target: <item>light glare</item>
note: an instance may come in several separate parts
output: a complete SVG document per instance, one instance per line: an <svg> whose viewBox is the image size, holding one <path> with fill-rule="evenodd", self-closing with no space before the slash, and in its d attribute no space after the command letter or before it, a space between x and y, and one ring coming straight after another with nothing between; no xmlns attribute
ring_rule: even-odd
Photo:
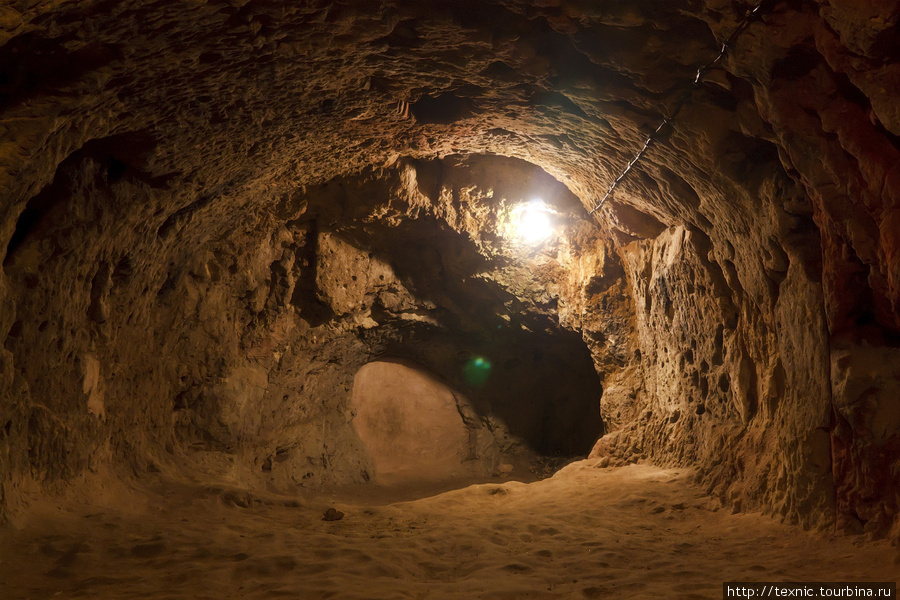
<svg viewBox="0 0 900 600"><path fill-rule="evenodd" d="M520 240L529 245L534 245L542 242L549 238L552 233L552 229L547 207L543 201L539 200L533 200L520 211L517 226L517 233Z"/></svg>

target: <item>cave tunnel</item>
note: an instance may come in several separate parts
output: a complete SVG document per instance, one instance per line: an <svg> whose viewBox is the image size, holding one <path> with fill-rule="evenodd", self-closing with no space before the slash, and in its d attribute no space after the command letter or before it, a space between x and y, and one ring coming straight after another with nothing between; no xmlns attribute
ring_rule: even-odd
<svg viewBox="0 0 900 600"><path fill-rule="evenodd" d="M827 0L739 2L517 0L94 2L32 0L0 5L0 472L0 593L1 597L432 598L722 597L724 581L896 581L900 515L900 3Z"/></svg>

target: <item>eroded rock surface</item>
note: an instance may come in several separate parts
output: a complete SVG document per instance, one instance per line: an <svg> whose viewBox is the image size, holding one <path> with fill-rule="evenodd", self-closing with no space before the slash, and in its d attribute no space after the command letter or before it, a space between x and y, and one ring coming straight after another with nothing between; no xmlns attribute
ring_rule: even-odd
<svg viewBox="0 0 900 600"><path fill-rule="evenodd" d="M709 63L749 7L728 2L364 2L129 2L110 5L75 2L19 2L0 8L0 240L6 250L0 280L0 476L0 516L13 517L31 494L64 490L86 473L211 472L246 485L315 486L369 479L373 466L352 426L350 392L357 370L379 357L411 359L469 397L473 419L488 427L500 452L585 453L607 427L594 453L697 466L707 487L736 509L763 509L811 527L832 525L898 539L900 273L899 2L767 2L700 85L691 86L698 65ZM541 248L516 246L508 229L515 206L536 194L548 201L558 232ZM602 210L588 214L633 154L687 92L688 102ZM465 378L467 360L491 361L492 377L478 386Z"/></svg>

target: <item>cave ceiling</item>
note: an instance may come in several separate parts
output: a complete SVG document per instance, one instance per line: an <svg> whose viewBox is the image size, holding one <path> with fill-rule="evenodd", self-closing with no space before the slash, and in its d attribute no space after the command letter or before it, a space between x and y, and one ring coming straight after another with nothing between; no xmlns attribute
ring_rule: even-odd
<svg viewBox="0 0 900 600"><path fill-rule="evenodd" d="M896 348L900 343L900 38L898 1L766 1L758 6L727 0L590 2L579 0L342 1L16 1L0 5L0 243L5 250L0 292L6 458L9 472L80 473L107 457L141 456L137 470L160 463L175 443L226 454L258 475L295 483L341 469L359 480L368 467L349 428L348 393L354 371L385 352L419 360L446 378L477 346L534 350L515 370L550 364L546 379L576 363L595 401L603 381L606 429L626 432L604 443L618 453L704 465L711 487L812 525L826 512L881 533L897 530L897 469ZM548 246L528 250L503 236L509 212L538 193L547 201L559 229ZM602 209L590 212L665 118L672 117ZM538 352L543 345L568 358L555 368ZM697 68L714 62L728 38L727 52L695 82ZM574 423L580 416L550 412L547 419ZM603 429L594 421L580 443ZM488 412L476 394L472 410Z"/></svg>

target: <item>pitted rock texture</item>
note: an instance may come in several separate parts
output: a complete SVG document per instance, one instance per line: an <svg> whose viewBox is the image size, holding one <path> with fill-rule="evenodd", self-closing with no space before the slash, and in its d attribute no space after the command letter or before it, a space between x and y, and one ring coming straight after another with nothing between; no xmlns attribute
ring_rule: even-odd
<svg viewBox="0 0 900 600"><path fill-rule="evenodd" d="M700 85L691 85L697 66L714 58L749 6L718 0L691 2L460 1L456 2L123 2L110 4L33 1L0 8L0 241L6 250L0 282L0 433L1 515L13 515L33 490L54 491L88 472L204 469L249 485L320 485L367 479L372 467L353 429L349 398L353 375L366 363L388 354L414 360L458 390L466 387L459 368L476 353L497 352L510 383L527 373L542 385L494 383L463 391L502 452L584 453L601 431L598 401L609 432L595 452L696 465L709 489L739 509L763 509L809 526L833 525L898 539L897 347L900 343L900 125L899 2L768 2ZM524 252L506 240L504 226L515 203L542 193L559 219L557 237L544 249ZM587 214L647 136L687 92L689 101L604 208ZM526 411L515 400L535 390Z"/></svg>
<svg viewBox="0 0 900 600"><path fill-rule="evenodd" d="M602 431L599 406L602 389L592 354L574 325L559 324L563 306L567 321L580 321L585 287L603 271L602 243L574 195L534 166L510 159L471 157L424 163L412 162L293 191L271 210L235 216L219 239L204 238L205 224L198 215L182 221L179 235L161 226L151 237L194 246L184 251L185 261L151 265L138 247L113 247L117 257L83 264L75 251L54 258L44 253L55 234L72 225L69 216L49 214L42 221L49 233L21 241L6 266L22 291L17 308L52 317L35 324L18 318L6 345L16 359L17 380L30 391L30 424L20 443L30 449L28 460L51 479L125 459L137 468L176 472L184 466L251 485L318 487L379 480L379 472L353 421L357 411L350 398L355 376L367 363L383 356L410 360L450 385L465 435L476 438L460 469L490 476L503 464L525 464L544 457L585 455ZM499 235L514 224L508 208L535 191L544 195L557 233L544 249L534 249ZM47 364L30 358L48 346L72 353L72 367L50 378L41 375ZM92 206L106 182L93 177L67 199L68 203ZM466 381L465 364L479 355L494 365L486 381ZM54 288L70 268L83 269L82 286L63 296ZM65 242L90 246L119 241L93 230ZM81 322L83 337L68 337L53 318ZM79 167L89 172L96 165L88 160ZM565 268L570 262L583 265L576 272Z"/></svg>

